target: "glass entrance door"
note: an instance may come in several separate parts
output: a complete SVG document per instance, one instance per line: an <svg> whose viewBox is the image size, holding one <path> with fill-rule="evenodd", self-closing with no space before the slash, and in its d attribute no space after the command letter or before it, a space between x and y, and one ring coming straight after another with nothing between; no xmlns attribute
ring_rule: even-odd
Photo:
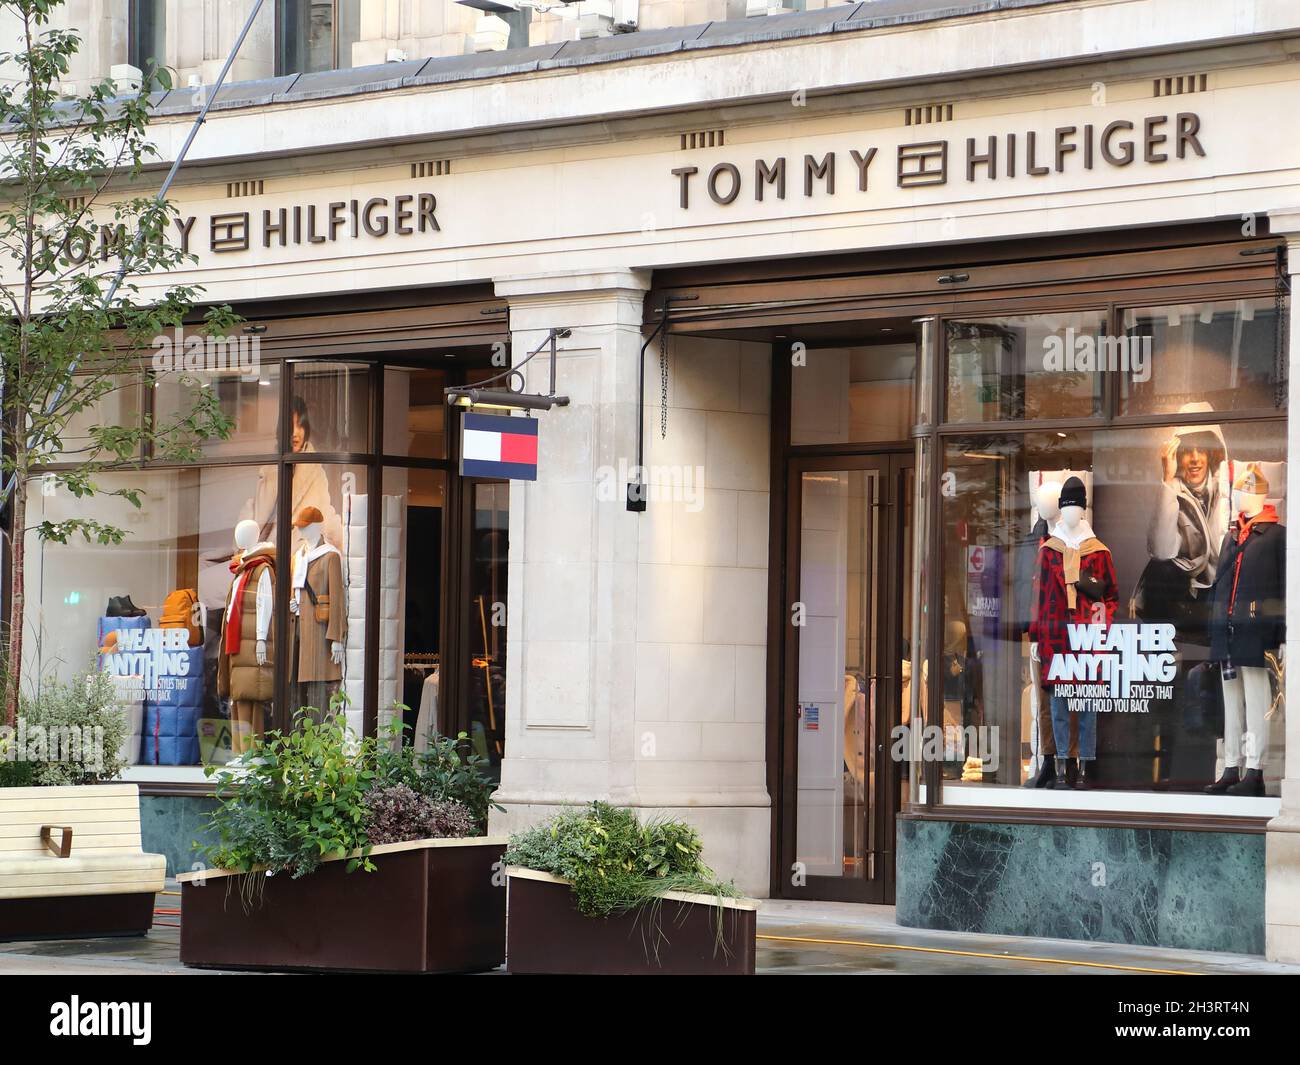
<svg viewBox="0 0 1300 1065"><path fill-rule="evenodd" d="M905 629L910 566L911 454L797 458L790 462L787 582L790 630L785 663L783 734L786 805L782 848L791 896L866 902L892 902L894 818L902 788L901 764L891 760L891 730L904 719L907 692Z"/></svg>

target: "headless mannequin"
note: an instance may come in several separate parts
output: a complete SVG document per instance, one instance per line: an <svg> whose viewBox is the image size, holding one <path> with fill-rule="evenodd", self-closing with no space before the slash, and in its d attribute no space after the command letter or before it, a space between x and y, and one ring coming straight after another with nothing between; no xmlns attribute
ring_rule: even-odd
<svg viewBox="0 0 1300 1065"><path fill-rule="evenodd" d="M1263 794L1261 768L1266 747L1268 723L1265 717L1273 701L1267 666L1240 666L1233 677L1223 676L1224 728L1224 772L1220 779L1204 790L1212 794ZM1257 517L1265 506L1266 496L1239 492L1237 496L1240 515L1247 520ZM1285 644L1278 648L1278 663L1284 660Z"/></svg>
<svg viewBox="0 0 1300 1065"><path fill-rule="evenodd" d="M273 612L274 583L270 565L257 566L255 581L251 588L239 589L240 577L231 582L230 596L223 618L223 645L221 653L225 674L219 669L218 693L229 697L233 753L239 755L247 752L253 740L264 731L270 689L268 640ZM273 554L273 545L259 542L259 527L254 520L242 520L235 527L234 538L238 558L242 559L259 554ZM231 654L225 650L224 644L227 626L238 625L241 633L247 629L251 619L251 633L255 638L251 656L244 649ZM242 602L235 602L236 593L242 594Z"/></svg>

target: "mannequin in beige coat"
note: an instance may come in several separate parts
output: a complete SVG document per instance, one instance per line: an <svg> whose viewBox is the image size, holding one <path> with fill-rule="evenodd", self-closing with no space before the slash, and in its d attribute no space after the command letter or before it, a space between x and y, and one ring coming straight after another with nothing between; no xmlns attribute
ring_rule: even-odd
<svg viewBox="0 0 1300 1065"><path fill-rule="evenodd" d="M346 593L342 572L341 556L337 548L323 539L321 513L316 507L305 507L295 516L294 525L301 537L301 542L293 557L292 593L289 608L293 616L296 641L296 679L301 706L312 706L323 713L328 710L330 698L342 679L347 634Z"/></svg>

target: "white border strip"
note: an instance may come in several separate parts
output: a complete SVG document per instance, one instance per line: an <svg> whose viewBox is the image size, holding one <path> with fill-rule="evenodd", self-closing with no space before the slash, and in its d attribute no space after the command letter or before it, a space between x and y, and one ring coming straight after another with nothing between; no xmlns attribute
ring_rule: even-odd
<svg viewBox="0 0 1300 1065"><path fill-rule="evenodd" d="M940 813L944 807L977 807L1032 811L1074 810L1138 814L1187 814L1194 815L1273 818L1279 814L1281 800L1276 797L1246 797L1194 794L1193 793L1039 789L944 781L941 802L934 812Z"/></svg>

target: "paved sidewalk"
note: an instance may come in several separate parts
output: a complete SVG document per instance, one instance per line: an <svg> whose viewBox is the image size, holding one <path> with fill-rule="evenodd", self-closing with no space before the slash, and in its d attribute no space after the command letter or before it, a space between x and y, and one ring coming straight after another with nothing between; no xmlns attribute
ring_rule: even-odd
<svg viewBox="0 0 1300 1065"><path fill-rule="evenodd" d="M895 922L893 907L829 903L764 901L759 918L758 968L764 974L1039 974L1140 975L1163 974L1300 974L1300 966L1270 963L1259 957L1060 940L994 936L900 928ZM179 963L179 916L179 896L167 892L158 897L155 927L146 937L92 940L69 940L0 944L0 974L221 975L210 970L189 970Z"/></svg>
<svg viewBox="0 0 1300 1065"><path fill-rule="evenodd" d="M905 928L895 922L894 907L849 904L766 900L760 909L758 962L761 972L804 974L1034 974L1148 975L1159 974L1300 974L1300 966L1271 963L1258 956L1169 949L1057 939L999 936Z"/></svg>

